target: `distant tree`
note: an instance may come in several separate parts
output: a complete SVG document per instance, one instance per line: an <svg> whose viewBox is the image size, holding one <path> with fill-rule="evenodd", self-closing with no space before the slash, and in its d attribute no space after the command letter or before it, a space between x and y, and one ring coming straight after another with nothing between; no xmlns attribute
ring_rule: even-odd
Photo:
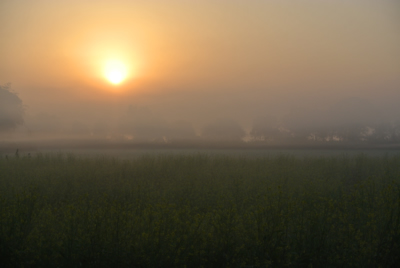
<svg viewBox="0 0 400 268"><path fill-rule="evenodd" d="M24 114L24 110L23 105L21 100L16 93L10 91L10 84L5 84L7 85L0 86L0 131L5 131L14 129L18 126L23 124L24 120L23 118Z"/></svg>
<svg viewBox="0 0 400 268"><path fill-rule="evenodd" d="M55 135L60 135L63 130L63 126L65 126L64 122L57 116L54 114L50 112L42 112L30 117L30 119L26 121L25 125L30 132L30 134L35 135L43 136L50 135L54 136Z"/></svg>
<svg viewBox="0 0 400 268"><path fill-rule="evenodd" d="M70 135L78 137L89 136L90 132L90 128L85 124L82 122L78 120L74 120L68 128L67 131Z"/></svg>
<svg viewBox="0 0 400 268"><path fill-rule="evenodd" d="M400 121L393 123L393 137L392 141L398 143L400 143Z"/></svg>
<svg viewBox="0 0 400 268"><path fill-rule="evenodd" d="M357 143L362 141L366 141L365 136L366 129L367 127L365 125L361 124L349 124L339 127L337 127L337 131L338 135L342 140L343 142L352 143Z"/></svg>
<svg viewBox="0 0 400 268"><path fill-rule="evenodd" d="M228 141L233 142L231 141L240 142L244 138L246 134L244 130L236 121L230 120L219 120L204 127L202 133L201 137L208 140L221 141Z"/></svg>
<svg viewBox="0 0 400 268"><path fill-rule="evenodd" d="M101 121L98 121L92 126L91 130L92 134L95 138L106 138L110 128L106 123Z"/></svg>
<svg viewBox="0 0 400 268"><path fill-rule="evenodd" d="M372 137L370 131L371 127L384 120L380 111L373 106L368 100L359 98L347 98L341 100L324 110L314 110L307 107L298 107L293 109L283 120L286 128L290 129L294 137L293 139L298 143L343 141L341 142L354 143L370 141Z"/></svg>
<svg viewBox="0 0 400 268"><path fill-rule="evenodd" d="M254 120L252 129L250 132L250 134L254 141L264 142L275 143L280 139L281 133L278 126L277 121L275 118L271 117L259 117Z"/></svg>
<svg viewBox="0 0 400 268"><path fill-rule="evenodd" d="M168 133L168 127L162 118L152 112L149 108L145 107L130 105L126 114L121 120L119 129L122 134L130 136L136 141L153 142L164 141L164 139Z"/></svg>
<svg viewBox="0 0 400 268"><path fill-rule="evenodd" d="M196 136L195 130L194 129L191 123L186 121L176 121L168 125L167 139L169 140L176 141L193 140Z"/></svg>
<svg viewBox="0 0 400 268"><path fill-rule="evenodd" d="M385 123L381 123L374 126L372 133L368 136L368 141L375 143L388 143L397 142L400 133L399 132L399 126L392 124Z"/></svg>

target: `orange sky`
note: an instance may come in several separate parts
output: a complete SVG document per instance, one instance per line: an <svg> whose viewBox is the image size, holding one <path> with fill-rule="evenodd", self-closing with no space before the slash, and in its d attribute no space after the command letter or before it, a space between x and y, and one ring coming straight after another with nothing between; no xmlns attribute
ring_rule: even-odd
<svg viewBox="0 0 400 268"><path fill-rule="evenodd" d="M294 105L324 105L333 99L356 96L374 99L379 103L392 102L396 97L400 102L400 51L399 6L389 0L322 1L318 0L232 1L160 1L102 1L86 0L66 1L44 0L2 0L0 4L0 85L10 82L28 108L29 113L47 112L81 118L85 110L91 110L92 117L116 114L127 105L139 103L173 118L179 118L183 114L195 120L214 116L236 117L240 120L249 120L267 106L273 112ZM116 87L104 78L104 63L111 59L118 59L126 65L128 75L125 81Z"/></svg>

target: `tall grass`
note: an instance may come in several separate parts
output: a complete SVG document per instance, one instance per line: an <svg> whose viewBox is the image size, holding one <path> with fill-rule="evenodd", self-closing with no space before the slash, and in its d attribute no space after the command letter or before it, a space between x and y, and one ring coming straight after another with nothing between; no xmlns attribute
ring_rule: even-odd
<svg viewBox="0 0 400 268"><path fill-rule="evenodd" d="M400 260L400 156L308 157L302 158L286 155L258 158L226 156L209 156L204 154L144 156L129 160L106 157L87 158L65 154L40 154L30 157L0 158L0 263L2 267L259 267L394 267Z"/></svg>

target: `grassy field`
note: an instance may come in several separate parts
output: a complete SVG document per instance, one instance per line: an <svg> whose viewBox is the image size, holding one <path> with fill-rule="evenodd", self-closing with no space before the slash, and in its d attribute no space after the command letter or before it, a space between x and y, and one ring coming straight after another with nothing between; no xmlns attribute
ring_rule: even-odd
<svg viewBox="0 0 400 268"><path fill-rule="evenodd" d="M144 155L130 159L120 159L108 156L88 157L69 154L39 154L31 156L1 156L0 161L0 267L395 267L400 261L400 155L369 156L364 154L353 155L317 156L300 157L291 155L278 155L267 157L246 157L202 154Z"/></svg>

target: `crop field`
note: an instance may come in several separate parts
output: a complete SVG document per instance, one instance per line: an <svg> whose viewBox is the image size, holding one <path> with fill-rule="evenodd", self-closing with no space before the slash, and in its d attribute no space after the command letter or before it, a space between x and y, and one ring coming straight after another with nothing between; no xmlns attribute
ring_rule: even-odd
<svg viewBox="0 0 400 268"><path fill-rule="evenodd" d="M296 156L288 154L254 157L200 153L143 155L129 159L106 156L82 156L75 154L40 154L26 155L0 156L0 267L395 267L400 261L400 155L372 155Z"/></svg>

